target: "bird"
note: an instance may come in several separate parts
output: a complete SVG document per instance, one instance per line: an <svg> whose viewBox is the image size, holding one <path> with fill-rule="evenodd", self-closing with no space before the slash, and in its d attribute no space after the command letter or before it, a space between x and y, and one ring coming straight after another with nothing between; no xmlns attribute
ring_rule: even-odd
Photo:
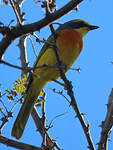
<svg viewBox="0 0 113 150"><path fill-rule="evenodd" d="M54 79L55 80L59 78L60 78L60 74L58 68L56 57L51 43L54 43L54 39L53 34L49 36L49 37L43 46L34 64L33 71L29 76L29 81L26 92L24 97L24 101L15 121L12 130L12 136L16 138L16 139L20 139L24 131L26 124L35 104L36 100L36 99L39 95L41 90L43 89L46 84ZM99 28L98 26L92 25L85 21L80 19L75 19L77 20L72 20L60 25L55 31L56 43L58 50L59 57L61 61L66 67L64 70L64 74L65 73L69 70L76 60L80 54L82 50L83 46L83 37L90 31ZM38 66L43 66L45 65L47 67L40 67Z"/></svg>

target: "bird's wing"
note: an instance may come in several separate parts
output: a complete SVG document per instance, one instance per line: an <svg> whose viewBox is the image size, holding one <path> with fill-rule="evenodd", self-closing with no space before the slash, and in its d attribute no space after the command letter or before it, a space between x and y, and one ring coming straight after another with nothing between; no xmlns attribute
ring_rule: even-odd
<svg viewBox="0 0 113 150"><path fill-rule="evenodd" d="M48 48L50 47L50 44L48 44L53 42L53 36L52 35L50 36L49 37L47 40L49 43L46 42L43 46L38 56L37 57L37 58L34 64L33 71L35 70L38 65L38 63L40 59ZM33 74L31 72L28 78L28 83L26 91L27 92L32 82L33 78ZM57 29L56 32L56 38L57 38L60 32L61 31Z"/></svg>
<svg viewBox="0 0 113 150"><path fill-rule="evenodd" d="M52 35L48 37L50 38L47 39L47 41L42 48L38 56L37 57L37 58L34 64L34 70L36 68L38 63L40 59L48 48L48 47L52 46L50 45L54 40ZM60 30L56 30L56 36L55 34L56 38L57 38L60 32ZM48 42L48 43L47 44L47 42Z"/></svg>

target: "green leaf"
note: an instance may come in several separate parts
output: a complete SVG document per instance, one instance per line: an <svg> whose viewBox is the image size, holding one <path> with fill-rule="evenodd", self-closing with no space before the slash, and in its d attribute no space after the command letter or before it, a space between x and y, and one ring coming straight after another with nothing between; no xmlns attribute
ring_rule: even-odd
<svg viewBox="0 0 113 150"><path fill-rule="evenodd" d="M15 82L14 84L13 82L13 87L16 92L20 94L25 94L26 87L25 86L27 81L28 75L25 75L25 74L20 78L18 78Z"/></svg>

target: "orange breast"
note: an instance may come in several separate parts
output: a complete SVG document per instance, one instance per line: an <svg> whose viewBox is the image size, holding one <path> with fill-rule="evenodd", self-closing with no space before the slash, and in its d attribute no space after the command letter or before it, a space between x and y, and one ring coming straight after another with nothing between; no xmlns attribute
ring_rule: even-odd
<svg viewBox="0 0 113 150"><path fill-rule="evenodd" d="M79 55L82 49L83 45L82 37L81 36L77 31L73 30L62 30L60 33L59 38L58 36L57 42L59 50L60 56L63 62L70 68L75 61Z"/></svg>
<svg viewBox="0 0 113 150"><path fill-rule="evenodd" d="M83 45L82 38L78 32L74 30L63 30L62 32L61 30L60 37L59 35L58 40L59 44L60 44L65 47L67 47L67 45L70 49L70 50L74 49L74 50L78 49L77 50L79 49L79 53L82 49Z"/></svg>

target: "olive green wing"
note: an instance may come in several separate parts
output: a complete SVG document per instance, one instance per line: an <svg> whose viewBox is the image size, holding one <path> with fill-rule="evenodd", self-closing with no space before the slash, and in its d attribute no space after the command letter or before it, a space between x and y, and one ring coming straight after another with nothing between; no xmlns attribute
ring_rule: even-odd
<svg viewBox="0 0 113 150"><path fill-rule="evenodd" d="M38 55L36 60L34 64L34 70L36 68L38 63L40 59L48 48L48 47L52 46L50 45L54 40L53 35L49 36L49 38L47 39L47 43L46 41L39 54L40 55ZM56 31L56 35L54 36L58 37L60 30L57 29Z"/></svg>
<svg viewBox="0 0 113 150"><path fill-rule="evenodd" d="M35 70L38 65L38 63L40 59L48 48L50 47L50 43L54 42L53 41L53 36L52 35L48 37L50 38L47 39L47 43L46 41L42 48L38 56L37 57L37 58L34 64L33 71ZM26 91L27 92L33 80L33 75L31 72L28 78L28 83ZM61 30L56 30L56 37L57 37L60 31Z"/></svg>

